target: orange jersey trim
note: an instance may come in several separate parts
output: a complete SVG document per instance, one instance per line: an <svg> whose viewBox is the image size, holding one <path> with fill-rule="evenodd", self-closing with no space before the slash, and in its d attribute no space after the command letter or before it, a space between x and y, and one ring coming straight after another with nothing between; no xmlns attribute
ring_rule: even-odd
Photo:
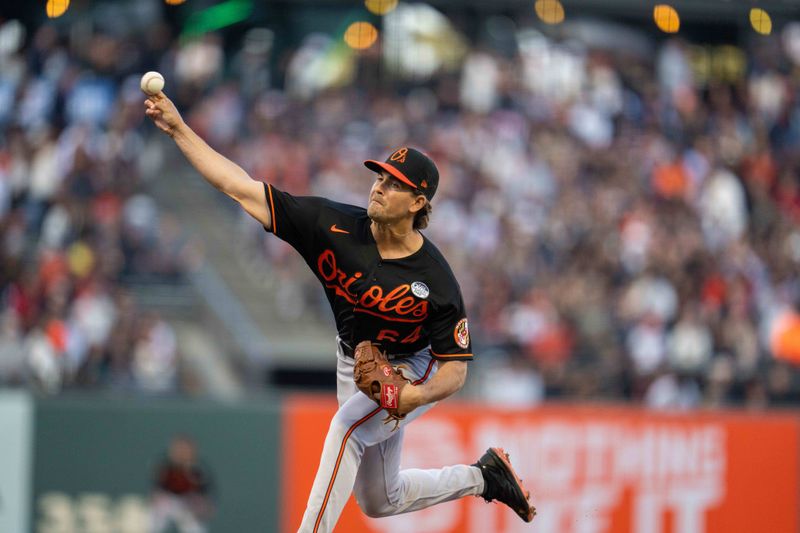
<svg viewBox="0 0 800 533"><path fill-rule="evenodd" d="M445 359L449 358L468 357L472 358L473 354L472 353L464 354L438 354L432 351L431 349L431 354L437 358Z"/></svg>
<svg viewBox="0 0 800 533"><path fill-rule="evenodd" d="M323 502L314 525L313 533L317 533L319 528L320 523L328 502L333 485L338 472L345 449L345 446L347 441L355 429L381 411L382 407L377 407L377 408L353 424L345 435L340 446L340 450L329 483Z"/></svg>
<svg viewBox="0 0 800 533"><path fill-rule="evenodd" d="M271 215L271 229L273 234L277 235L276 227L275 210L273 197L271 184L267 184L269 196L270 209Z"/></svg>

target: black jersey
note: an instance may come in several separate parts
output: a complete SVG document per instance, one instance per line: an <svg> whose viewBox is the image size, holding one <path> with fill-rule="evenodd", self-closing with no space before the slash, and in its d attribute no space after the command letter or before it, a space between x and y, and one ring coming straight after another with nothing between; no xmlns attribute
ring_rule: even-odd
<svg viewBox="0 0 800 533"><path fill-rule="evenodd" d="M268 205L272 221L272 233L293 246L301 255L324 287L333 312L339 337L351 347L364 339L376 342L391 355L410 354L430 346L433 357L445 360L472 360L472 353L467 320L460 288L448 264L437 248L424 235L421 249L409 256L398 259L381 259L370 226L370 220L365 209L317 197L296 197L265 184Z"/></svg>

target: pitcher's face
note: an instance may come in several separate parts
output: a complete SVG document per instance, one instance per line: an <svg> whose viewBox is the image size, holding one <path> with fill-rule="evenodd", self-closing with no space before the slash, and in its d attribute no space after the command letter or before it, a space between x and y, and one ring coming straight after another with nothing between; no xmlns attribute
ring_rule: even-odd
<svg viewBox="0 0 800 533"><path fill-rule="evenodd" d="M396 222L405 218L412 218L418 209L421 202L417 199L421 196L413 189L392 176L383 170L380 174L376 174L376 178L371 188L367 210L368 215L373 221L384 224Z"/></svg>

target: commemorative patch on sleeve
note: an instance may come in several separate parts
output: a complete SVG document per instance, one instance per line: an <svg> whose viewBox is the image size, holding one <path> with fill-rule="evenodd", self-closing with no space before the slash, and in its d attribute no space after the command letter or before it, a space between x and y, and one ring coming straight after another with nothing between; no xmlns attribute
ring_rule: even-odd
<svg viewBox="0 0 800 533"><path fill-rule="evenodd" d="M456 325L454 332L454 336L456 344L463 349L467 349L469 346L470 338L469 340L468 322L466 318L462 318Z"/></svg>

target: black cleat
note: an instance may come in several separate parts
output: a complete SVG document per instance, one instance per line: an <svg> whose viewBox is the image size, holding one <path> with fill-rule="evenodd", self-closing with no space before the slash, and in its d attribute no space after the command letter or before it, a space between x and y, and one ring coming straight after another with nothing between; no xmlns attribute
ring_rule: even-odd
<svg viewBox="0 0 800 533"><path fill-rule="evenodd" d="M529 502L530 492L523 486L522 481L516 474L511 466L508 454L501 448L492 447L488 449L486 453L473 465L481 469L485 484L484 492L481 496L488 502L495 500L507 505L526 522L531 522L536 513L535 509Z"/></svg>

